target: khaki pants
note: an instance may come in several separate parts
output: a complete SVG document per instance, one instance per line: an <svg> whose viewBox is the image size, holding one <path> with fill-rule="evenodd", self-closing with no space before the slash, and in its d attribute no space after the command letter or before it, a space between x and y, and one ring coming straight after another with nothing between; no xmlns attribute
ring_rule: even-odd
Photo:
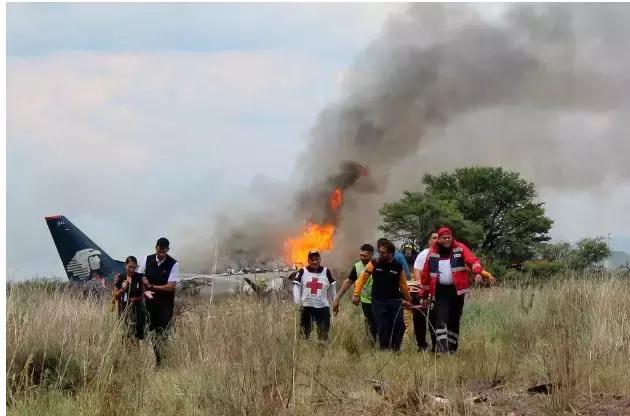
<svg viewBox="0 0 630 416"><path fill-rule="evenodd" d="M406 329L405 331L404 338L407 339L412 336L414 330L413 319L413 313L412 311L408 309L404 309L404 313L403 317L404 323Z"/></svg>

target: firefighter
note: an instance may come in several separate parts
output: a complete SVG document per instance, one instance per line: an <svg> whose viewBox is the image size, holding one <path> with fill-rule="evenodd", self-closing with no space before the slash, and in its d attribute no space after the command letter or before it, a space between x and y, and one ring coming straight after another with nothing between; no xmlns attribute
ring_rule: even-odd
<svg viewBox="0 0 630 416"><path fill-rule="evenodd" d="M463 309L465 294L471 289L466 266L468 266L474 275L476 281L482 281L483 268L479 260L466 245L453 239L453 234L449 228L443 227L438 230L438 240L430 248L422 270L421 279L421 303L423 307L428 306L429 294L436 298L432 313L432 318L436 342L436 351L442 353L453 353L457 351L459 344L459 337L460 321Z"/></svg>

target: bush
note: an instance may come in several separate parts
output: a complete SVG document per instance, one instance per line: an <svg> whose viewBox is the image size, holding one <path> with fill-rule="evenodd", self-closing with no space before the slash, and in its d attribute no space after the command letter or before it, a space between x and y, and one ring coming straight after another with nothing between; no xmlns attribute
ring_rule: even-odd
<svg viewBox="0 0 630 416"><path fill-rule="evenodd" d="M529 278L535 281L546 280L566 270L566 266L563 262L555 261L551 261L541 260L539 261L527 261L523 263L523 272L527 274Z"/></svg>

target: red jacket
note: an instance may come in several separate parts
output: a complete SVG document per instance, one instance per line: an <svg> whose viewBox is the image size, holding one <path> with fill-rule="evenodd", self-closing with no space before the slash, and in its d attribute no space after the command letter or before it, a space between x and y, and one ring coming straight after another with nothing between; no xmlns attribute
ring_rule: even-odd
<svg viewBox="0 0 630 416"><path fill-rule="evenodd" d="M483 270L479 260L466 245L455 240L453 240L450 260L453 280L458 295L469 292L470 283L466 267L468 265L474 274L480 274ZM422 272L420 285L420 296L427 299L429 293L435 297L435 291L438 278L440 256L437 242L430 247Z"/></svg>

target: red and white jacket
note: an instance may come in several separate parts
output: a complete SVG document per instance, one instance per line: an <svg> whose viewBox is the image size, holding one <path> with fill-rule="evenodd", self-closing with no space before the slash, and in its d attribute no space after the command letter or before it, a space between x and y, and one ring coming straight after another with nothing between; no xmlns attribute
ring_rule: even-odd
<svg viewBox="0 0 630 416"><path fill-rule="evenodd" d="M475 275L484 272L479 260L467 246L453 239L450 260L453 282L458 295L466 294L470 289L470 283L466 266L470 268ZM435 296L436 285L438 284L439 262L441 259L437 242L430 247L422 272L420 284L420 297L427 298L430 294Z"/></svg>

